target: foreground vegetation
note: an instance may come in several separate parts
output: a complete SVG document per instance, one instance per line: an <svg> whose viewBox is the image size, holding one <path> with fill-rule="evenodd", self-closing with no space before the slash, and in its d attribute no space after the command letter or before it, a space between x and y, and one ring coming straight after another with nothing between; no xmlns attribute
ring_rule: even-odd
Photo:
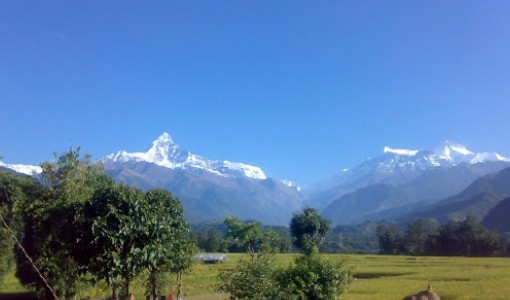
<svg viewBox="0 0 510 300"><path fill-rule="evenodd" d="M0 284L8 270L15 268L15 273L21 284L36 292L39 299L73 299L83 287L91 282L105 282L113 299L129 299L130 285L137 278L144 278L144 290L148 299L157 299L161 293L160 281L166 281L165 274L171 272L179 278L189 269L194 248L180 202L170 192L163 190L144 191L116 183L96 164L92 163L89 156L81 157L79 150L71 150L56 158L55 162L41 164L42 172L36 179L0 172L0 249Z"/></svg>
<svg viewBox="0 0 510 300"><path fill-rule="evenodd" d="M322 257L333 262L344 262L344 267L352 270L355 278L348 287L347 292L342 295L342 299L352 300L395 299L401 299L406 295L425 289L429 281L443 300L483 299L510 299L510 259L506 258L429 257L393 256L371 255L347 255L329 254ZM184 299L188 300L211 299L226 299L228 295L216 293L217 277L220 270L233 268L243 256L243 254L230 254L228 262L221 264L206 264L194 263L190 273L184 277ZM93 287L89 286L84 287L78 292L78 297L105 298L109 293L105 284L101 283ZM26 291L16 280L13 273L10 273L0 288L0 300L3 294ZM276 254L275 259L276 266L285 266L294 261L296 254ZM144 299L144 290L143 283L138 277L131 286L136 299ZM168 281L164 289L168 293L175 293L175 283Z"/></svg>

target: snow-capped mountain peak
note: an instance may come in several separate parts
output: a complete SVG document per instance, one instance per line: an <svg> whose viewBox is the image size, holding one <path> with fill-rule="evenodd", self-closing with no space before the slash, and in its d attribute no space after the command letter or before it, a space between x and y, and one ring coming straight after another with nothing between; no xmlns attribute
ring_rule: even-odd
<svg viewBox="0 0 510 300"><path fill-rule="evenodd" d="M406 178L410 178L424 171L440 167L447 168L463 163L474 164L489 162L510 162L510 159L494 152L486 152L476 153L466 148L462 144L447 140L439 147L435 151L429 150L413 150L401 148L394 148L387 146L383 150L384 154L363 160L360 164L352 168L344 169L336 175L334 180L335 184L347 184L364 180L370 176L371 180L379 182L385 178L389 178L398 174L408 174Z"/></svg>
<svg viewBox="0 0 510 300"><path fill-rule="evenodd" d="M139 152L129 153L125 151L121 151L107 155L101 161L126 162L132 161L137 162L146 162L173 169L179 168L186 169L204 170L213 174L221 176L237 176L241 175L249 178L262 180L267 178L263 171L258 167L242 163L238 163L226 161L221 161L209 160L198 155L193 154L177 145L168 133L165 132L155 140L150 148L145 152Z"/></svg>
<svg viewBox="0 0 510 300"><path fill-rule="evenodd" d="M160 166L171 168L177 167L186 161L191 154L185 150L182 150L178 145L174 143L172 139L168 133L165 132L152 143L152 147L145 152L137 152L129 153L125 151L121 151L107 155L106 157L102 159L104 161L109 160L117 162L127 162L129 161L153 163Z"/></svg>
<svg viewBox="0 0 510 300"><path fill-rule="evenodd" d="M447 140L444 144L442 148L442 151L438 154L441 159L443 159L455 162L461 160L461 161L470 156L476 154L469 150L464 146L458 143L451 141Z"/></svg>
<svg viewBox="0 0 510 300"><path fill-rule="evenodd" d="M42 168L38 166L27 165L19 164L7 164L0 161L0 167L2 167L10 169L15 171L16 172L32 176L35 175L42 173Z"/></svg>
<svg viewBox="0 0 510 300"><path fill-rule="evenodd" d="M164 161L168 160L168 158L169 148L174 144L172 139L168 133L164 132L163 134L154 141L152 146L147 152L148 156L154 161Z"/></svg>
<svg viewBox="0 0 510 300"><path fill-rule="evenodd" d="M384 147L384 154L395 154L397 161L392 159L391 162L393 163L398 161L399 166L415 167L421 165L420 169L426 169L430 167L449 166L464 163L468 163L473 164L490 161L502 161L509 162L510 159L502 156L495 152L486 152L476 153L468 149L462 144L449 140L447 140L439 147L435 151L425 150L414 150ZM410 161L414 161L416 163L409 164ZM421 162L417 164L416 162Z"/></svg>

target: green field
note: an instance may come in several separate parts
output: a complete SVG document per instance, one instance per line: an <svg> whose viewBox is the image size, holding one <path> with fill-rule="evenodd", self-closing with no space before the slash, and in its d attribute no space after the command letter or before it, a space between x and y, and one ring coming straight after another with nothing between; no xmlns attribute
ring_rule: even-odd
<svg viewBox="0 0 510 300"><path fill-rule="evenodd" d="M333 261L344 261L344 268L351 269L355 277L348 288L348 292L342 295L342 299L351 299L356 300L367 299L401 299L406 295L425 289L430 281L433 287L443 300L464 299L510 299L510 258L504 258L431 257L387 256L366 255L325 255L324 257ZM195 264L190 274L185 277L185 299L189 300L214 299L225 299L227 296L215 293L215 285L217 273L220 269L233 267L243 255L237 254L231 254L227 263L213 265ZM0 288L0 299L5 299L6 293L18 293L24 291L11 274ZM109 290L104 286L98 286L84 288L79 296L100 299L107 296ZM277 255L275 263L279 265L285 265L291 263L294 255ZM143 299L143 284L136 281L133 285L133 290L136 299ZM166 292L172 292L171 282Z"/></svg>

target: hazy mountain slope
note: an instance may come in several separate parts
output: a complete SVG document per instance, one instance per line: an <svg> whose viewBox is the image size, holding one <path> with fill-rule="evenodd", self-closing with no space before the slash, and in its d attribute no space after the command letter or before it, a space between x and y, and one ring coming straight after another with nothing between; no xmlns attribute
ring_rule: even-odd
<svg viewBox="0 0 510 300"><path fill-rule="evenodd" d="M491 172L497 171L509 164L505 162L484 162L486 163L471 164L463 163L457 166L436 168L426 171L409 182L398 186L387 184L372 185L345 195L337 199L323 210L323 214L332 220L333 224L343 224L358 223L367 220L376 220L394 218L419 208L423 207L460 192L476 179Z"/></svg>
<svg viewBox="0 0 510 300"><path fill-rule="evenodd" d="M482 225L490 229L495 230L502 233L505 232L510 232L510 198L506 198L500 202L490 210L483 220Z"/></svg>
<svg viewBox="0 0 510 300"><path fill-rule="evenodd" d="M510 168L506 168L501 171L484 176L476 180L464 190L460 193L431 205L422 207L420 210L412 212L405 216L399 219L399 222L405 223L417 218L434 218L441 222L446 222L449 218L461 219L468 215L474 215L478 217L482 220L487 216L492 209L504 199L510 197Z"/></svg>
<svg viewBox="0 0 510 300"><path fill-rule="evenodd" d="M333 225L344 224L350 224L359 222L366 215L385 210L398 205L403 205L407 204L405 199L409 197L404 190L395 187L390 185L382 184L378 184L361 189L343 196L335 201L330 205L325 208L322 212L324 216L332 221Z"/></svg>

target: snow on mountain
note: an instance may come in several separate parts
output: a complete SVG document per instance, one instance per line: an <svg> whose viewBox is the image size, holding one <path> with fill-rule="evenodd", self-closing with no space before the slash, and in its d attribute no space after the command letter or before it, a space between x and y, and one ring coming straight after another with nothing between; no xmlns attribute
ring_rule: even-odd
<svg viewBox="0 0 510 300"><path fill-rule="evenodd" d="M466 159L475 154L471 151L467 149L462 145L452 141L446 141L443 146L441 150L437 155L442 159L457 163L465 161Z"/></svg>
<svg viewBox="0 0 510 300"><path fill-rule="evenodd" d="M394 149L387 146L385 146L383 150L384 153L393 153L399 155L413 156L417 154L420 151L416 150L400 149Z"/></svg>
<svg viewBox="0 0 510 300"><path fill-rule="evenodd" d="M450 166L465 162L468 163L473 164L491 161L501 161L510 162L510 158L506 158L495 152L490 152L474 153L461 144L447 140L437 151L425 151L402 149L396 149L385 146L383 152L397 155L402 162L410 166L409 162L413 160L424 160L429 167Z"/></svg>
<svg viewBox="0 0 510 300"><path fill-rule="evenodd" d="M237 171L244 174L247 178L248 177L256 179L265 179L267 178L263 171L259 168L255 166L248 165L243 163L239 163L231 162L225 160L225 161L222 162L226 169Z"/></svg>
<svg viewBox="0 0 510 300"><path fill-rule="evenodd" d="M497 153L493 152L488 152L476 153L468 149L464 146L458 143L451 141L446 141L434 151L430 150L413 150L401 148L393 148L386 145L383 149L383 154L372 158L365 159L359 164L352 168L346 169L342 169L333 179L334 185L343 185L353 183L369 176L373 178L370 182L378 182L386 178L397 174L413 172L413 173L420 172L439 167L451 167L463 163L474 164L495 161L510 162L509 158L504 157ZM408 176L407 178L413 178Z"/></svg>
<svg viewBox="0 0 510 300"><path fill-rule="evenodd" d="M16 172L32 176L41 173L42 171L41 167L37 166L18 164L7 164L0 161L0 167L3 167L16 171Z"/></svg>
<svg viewBox="0 0 510 300"><path fill-rule="evenodd" d="M477 153L471 158L469 162L472 164L480 163L490 161L501 161L510 162L510 159L504 157L499 154L494 152L488 153L489 152L485 152L483 153Z"/></svg>
<svg viewBox="0 0 510 300"><path fill-rule="evenodd" d="M294 188L298 191L302 191L300 190L303 189L294 182L289 180L280 180L280 182L289 187Z"/></svg>
<svg viewBox="0 0 510 300"><path fill-rule="evenodd" d="M152 147L145 152L137 152L129 153L125 151L121 151L105 156L101 161L126 162L144 162L153 163L160 166L172 169L178 168L187 169L200 169L221 176L245 176L249 178L262 180L267 178L263 171L258 167L242 163L223 161L209 160L203 157L193 154L182 148L174 142L168 133L165 132L152 143Z"/></svg>

